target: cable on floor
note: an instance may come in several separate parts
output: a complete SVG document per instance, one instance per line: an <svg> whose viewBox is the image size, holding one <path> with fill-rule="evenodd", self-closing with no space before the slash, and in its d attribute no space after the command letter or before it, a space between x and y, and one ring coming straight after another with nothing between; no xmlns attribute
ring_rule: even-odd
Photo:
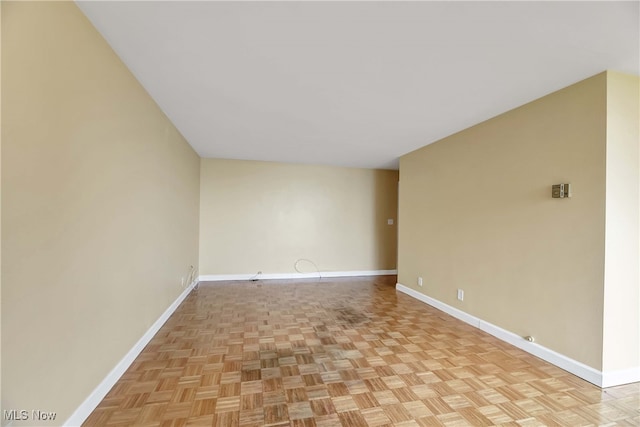
<svg viewBox="0 0 640 427"><path fill-rule="evenodd" d="M303 261L312 264L315 269L317 274L318 274L319 279L322 279L322 276L318 267L312 260L311 260L303 258L296 260L294 264L294 269L299 273L306 274L298 268L298 264Z"/></svg>

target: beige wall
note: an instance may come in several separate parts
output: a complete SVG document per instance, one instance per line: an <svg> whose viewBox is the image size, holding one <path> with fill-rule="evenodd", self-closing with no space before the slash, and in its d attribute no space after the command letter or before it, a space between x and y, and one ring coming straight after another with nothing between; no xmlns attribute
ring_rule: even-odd
<svg viewBox="0 0 640 427"><path fill-rule="evenodd" d="M387 218L396 219L398 171L361 169L232 160L203 159L201 163L200 275L271 273L293 273L296 260L304 258L313 261L321 271L344 271L396 269L396 225L387 225ZM307 262L300 262L297 267L304 272L315 272L315 268Z"/></svg>
<svg viewBox="0 0 640 427"><path fill-rule="evenodd" d="M639 164L640 124L640 77L609 72L607 85L606 222L603 358L603 371L617 371L632 368L640 368L640 296L639 273L640 261L639 247L640 239L635 238L639 233L640 201L639 192L640 168Z"/></svg>
<svg viewBox="0 0 640 427"><path fill-rule="evenodd" d="M606 77L603 73L547 96L404 156L400 159L399 282L454 307L522 336L533 335L537 343L597 369L602 369L603 296L605 225L606 105ZM574 196L570 199L551 199L551 186L558 183L572 183ZM466 292L464 302L455 299L458 287ZM424 277L424 287L417 287L417 276Z"/></svg>
<svg viewBox="0 0 640 427"><path fill-rule="evenodd" d="M38 409L57 412L56 425L65 421L183 290L181 280L198 261L199 158L79 10L73 2L2 2L2 369L3 409Z"/></svg>

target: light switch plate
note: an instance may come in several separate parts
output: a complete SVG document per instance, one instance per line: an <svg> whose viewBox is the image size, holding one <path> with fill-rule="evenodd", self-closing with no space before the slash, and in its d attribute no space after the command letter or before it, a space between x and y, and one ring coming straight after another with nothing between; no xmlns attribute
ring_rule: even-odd
<svg viewBox="0 0 640 427"><path fill-rule="evenodd" d="M552 198L570 198L571 196L571 184L555 184L557 185L552 185Z"/></svg>

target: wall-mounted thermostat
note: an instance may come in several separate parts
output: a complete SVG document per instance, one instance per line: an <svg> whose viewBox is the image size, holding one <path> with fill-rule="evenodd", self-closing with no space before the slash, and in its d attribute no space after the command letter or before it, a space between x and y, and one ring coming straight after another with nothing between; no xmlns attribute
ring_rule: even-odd
<svg viewBox="0 0 640 427"><path fill-rule="evenodd" d="M555 198L567 198L571 197L571 184L555 184L557 185L552 185L552 197Z"/></svg>

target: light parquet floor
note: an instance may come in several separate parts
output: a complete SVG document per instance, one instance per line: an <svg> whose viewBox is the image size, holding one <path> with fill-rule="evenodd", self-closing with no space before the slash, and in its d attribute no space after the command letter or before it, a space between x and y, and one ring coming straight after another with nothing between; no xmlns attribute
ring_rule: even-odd
<svg viewBox="0 0 640 427"><path fill-rule="evenodd" d="M201 283L180 306L86 421L85 426L350 426L443 426L494 425L517 426L640 425L640 383L603 390L395 290L395 276L384 277L287 281Z"/></svg>

